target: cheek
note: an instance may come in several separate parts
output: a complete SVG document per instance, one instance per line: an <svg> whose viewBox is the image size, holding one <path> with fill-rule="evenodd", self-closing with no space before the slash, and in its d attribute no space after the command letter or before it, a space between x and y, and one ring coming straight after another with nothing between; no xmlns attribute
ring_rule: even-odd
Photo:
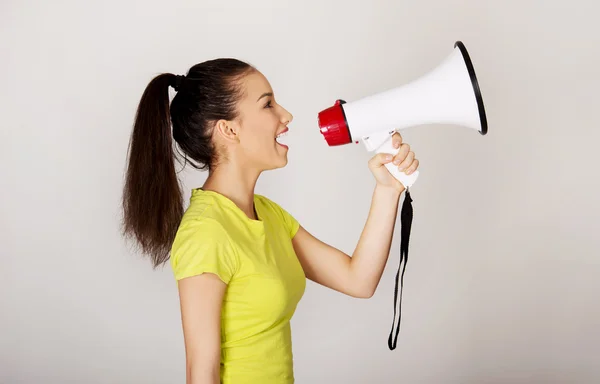
<svg viewBox="0 0 600 384"><path fill-rule="evenodd" d="M266 151L268 151L276 145L275 138L276 129L274 129L265 122L261 123L257 122L250 127L247 126L243 145L246 152L254 157L262 154Z"/></svg>
<svg viewBox="0 0 600 384"><path fill-rule="evenodd" d="M244 122L242 123L243 137L241 137L243 149L247 155L254 158L264 156L265 152L272 151L276 146L275 136L280 124L278 116L270 110L264 110L251 115L247 114Z"/></svg>
<svg viewBox="0 0 600 384"><path fill-rule="evenodd" d="M278 127L278 118L272 114L268 113L261 116L254 121L252 125L251 134L252 135L251 140L253 146L260 146L262 147L269 146L275 143L275 137Z"/></svg>

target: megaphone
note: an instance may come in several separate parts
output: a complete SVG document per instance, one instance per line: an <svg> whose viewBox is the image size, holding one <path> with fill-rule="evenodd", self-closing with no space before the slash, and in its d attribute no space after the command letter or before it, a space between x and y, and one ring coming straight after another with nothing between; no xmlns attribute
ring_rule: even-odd
<svg viewBox="0 0 600 384"><path fill-rule="evenodd" d="M409 127L436 123L458 125L473 129L485 136L488 130L486 114L480 89L473 65L465 46L461 41L455 41L453 52L440 64L427 74L405 85L348 103L343 100L337 100L335 105L318 113L318 122L321 132L329 146L336 146L362 140L368 151L385 152L395 155L396 151L392 144L392 136L396 131ZM398 298L398 284L402 285L404 273L408 256L408 248L413 214L412 201L409 189L417 180L419 172L414 172L410 175L400 171L390 162L385 167L407 188L401 214L402 237L400 244L400 264L396 278L396 284L394 294L394 324L396 317L396 309L401 301L402 292ZM388 340L388 345L391 350L395 349L400 325L398 320L395 338L393 325Z"/></svg>
<svg viewBox="0 0 600 384"><path fill-rule="evenodd" d="M458 125L476 130L484 136L487 132L487 120L482 96L474 68L466 47L460 40L454 43L454 50L442 63L425 75L405 85L376 94L348 103L343 100L337 100L333 106L321 111L318 115L318 123L321 133L330 147L362 141L369 151L383 152L395 154L397 150L392 146L391 134L408 127L430 124L447 124ZM417 181L419 171L407 176L391 163L385 166L407 189Z"/></svg>

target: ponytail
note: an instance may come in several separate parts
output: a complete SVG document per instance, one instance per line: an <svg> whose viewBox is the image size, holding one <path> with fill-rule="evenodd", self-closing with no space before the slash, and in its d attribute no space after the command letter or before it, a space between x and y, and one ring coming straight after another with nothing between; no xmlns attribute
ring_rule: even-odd
<svg viewBox="0 0 600 384"><path fill-rule="evenodd" d="M221 119L232 120L238 115L237 104L244 93L240 81L242 76L255 70L251 65L233 58L219 58L200 63L191 67L186 76L167 73L156 76L147 86L140 100L129 145L129 156L122 199L123 211L123 236L135 239L144 254L149 255L155 268L168 260L171 247L184 212L182 192L175 170L174 140L185 156L185 163L201 170L211 170L219 157L215 150L211 137L213 123ZM173 87L177 93L169 106L169 86Z"/></svg>
<svg viewBox="0 0 600 384"><path fill-rule="evenodd" d="M123 235L135 239L144 254L150 257L155 268L169 260L169 252L184 211L182 193L175 169L175 162L171 129L171 120L169 102L169 86L178 86L181 77L168 73L156 76L147 86L141 98L137 111L129 145L128 162L122 199L123 217Z"/></svg>

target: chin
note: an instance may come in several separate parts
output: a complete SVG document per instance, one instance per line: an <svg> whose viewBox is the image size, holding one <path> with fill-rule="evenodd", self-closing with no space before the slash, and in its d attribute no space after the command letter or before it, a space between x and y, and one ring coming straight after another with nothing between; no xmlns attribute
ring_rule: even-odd
<svg viewBox="0 0 600 384"><path fill-rule="evenodd" d="M286 155L285 158L284 158L277 163L274 168L275 169L283 168L288 164L288 160Z"/></svg>
<svg viewBox="0 0 600 384"><path fill-rule="evenodd" d="M287 154L286 154L282 156L278 156L278 157L277 161L272 163L270 167L267 169L272 170L282 168L284 168L288 163L288 161Z"/></svg>
<svg viewBox="0 0 600 384"><path fill-rule="evenodd" d="M288 160L286 155L282 163L279 167L280 168L281 168L285 167L288 163Z"/></svg>

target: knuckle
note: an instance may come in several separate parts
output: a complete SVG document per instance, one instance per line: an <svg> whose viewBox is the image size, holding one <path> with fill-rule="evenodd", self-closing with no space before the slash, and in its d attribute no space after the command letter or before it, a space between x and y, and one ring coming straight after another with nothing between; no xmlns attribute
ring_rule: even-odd
<svg viewBox="0 0 600 384"><path fill-rule="evenodd" d="M372 157L370 161L371 164L374 164L383 162L386 160L387 154L383 153L381 153L377 155Z"/></svg>

